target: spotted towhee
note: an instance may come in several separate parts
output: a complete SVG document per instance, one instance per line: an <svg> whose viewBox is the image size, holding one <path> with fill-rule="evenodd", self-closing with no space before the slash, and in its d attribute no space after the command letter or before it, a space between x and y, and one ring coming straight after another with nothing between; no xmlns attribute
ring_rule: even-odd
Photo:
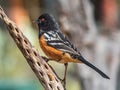
<svg viewBox="0 0 120 90"><path fill-rule="evenodd" d="M81 63L83 63L95 70L97 72L103 77L109 79L109 77L96 67L90 63L85 59L82 56L78 50L73 45L64 35L61 31L57 23L54 18L50 15L46 13L44 14L42 14L36 21L37 25L38 23L39 31L39 42L41 47L44 52L50 59L51 60L61 63L65 64L65 73L64 78L65 80L67 68L68 62Z"/></svg>

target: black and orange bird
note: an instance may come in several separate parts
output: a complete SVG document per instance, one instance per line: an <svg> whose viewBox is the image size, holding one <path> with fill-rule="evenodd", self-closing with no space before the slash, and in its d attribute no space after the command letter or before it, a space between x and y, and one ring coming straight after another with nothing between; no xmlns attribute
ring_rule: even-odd
<svg viewBox="0 0 120 90"><path fill-rule="evenodd" d="M46 55L48 56L49 60L52 60L57 62L62 63L65 65L65 72L63 80L67 79L66 78L66 74L67 68L69 62L78 63L83 63L85 64L96 71L97 72L103 77L107 79L111 79L109 77L96 67L89 62L84 58L83 57L77 49L78 48L75 48L73 44L69 41L61 31L58 25L53 16L50 15L46 13L44 14L42 14L36 21L37 25L38 23L39 33L39 40L40 46Z"/></svg>

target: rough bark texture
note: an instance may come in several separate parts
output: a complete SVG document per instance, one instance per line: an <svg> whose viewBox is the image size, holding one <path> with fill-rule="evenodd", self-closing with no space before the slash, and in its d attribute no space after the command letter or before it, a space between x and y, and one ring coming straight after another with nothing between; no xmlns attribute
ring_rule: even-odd
<svg viewBox="0 0 120 90"><path fill-rule="evenodd" d="M0 8L0 17L5 23L8 28L10 34L14 40L18 47L22 53L23 55L26 59L31 68L34 72L45 89L46 90L64 90L63 86L62 86L61 82L51 68L45 61L45 60L42 59L38 52L31 44L28 40L23 34L20 30L15 24L15 23L10 20L6 15L1 7Z"/></svg>

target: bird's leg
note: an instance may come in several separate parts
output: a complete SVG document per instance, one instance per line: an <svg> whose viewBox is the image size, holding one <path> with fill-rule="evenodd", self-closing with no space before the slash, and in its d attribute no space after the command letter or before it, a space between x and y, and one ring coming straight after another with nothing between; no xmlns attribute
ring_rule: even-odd
<svg viewBox="0 0 120 90"><path fill-rule="evenodd" d="M66 84L66 77L67 71L68 63L63 64L65 65L65 70L64 77L62 81L64 85L65 88Z"/></svg>
<svg viewBox="0 0 120 90"><path fill-rule="evenodd" d="M51 65L48 64L49 66L57 77L61 82L62 80L57 74Z"/></svg>
<svg viewBox="0 0 120 90"><path fill-rule="evenodd" d="M62 81L62 79L60 78L52 67L52 66L48 64L49 66L57 77L58 79ZM53 60L53 59L45 57L46 56L41 56L47 63L49 60Z"/></svg>
<svg viewBox="0 0 120 90"><path fill-rule="evenodd" d="M50 60L53 60L44 56L40 56L47 62Z"/></svg>

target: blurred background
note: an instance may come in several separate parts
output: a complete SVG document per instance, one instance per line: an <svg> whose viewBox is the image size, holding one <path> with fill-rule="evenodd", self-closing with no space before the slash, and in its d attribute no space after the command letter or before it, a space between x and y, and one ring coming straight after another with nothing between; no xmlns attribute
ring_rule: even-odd
<svg viewBox="0 0 120 90"><path fill-rule="evenodd" d="M37 25L32 22L35 20L43 13L49 13L53 15L59 24L61 29L75 46L80 50L82 54L86 59L94 64L107 74L111 79L107 80L103 78L98 74L94 71L86 66L81 64L76 64L70 63L67 74L67 90L120 90L120 23L120 11L119 13L120 0L0 0L0 4L3 8L10 19L14 21L24 34L30 41L39 51L41 55L45 55L42 51L39 46L38 39L38 30ZM44 90L33 72L27 63L25 59L19 50L10 36L4 23L0 19L0 90ZM53 67L60 77L63 78L64 70L64 66L55 62L49 62Z"/></svg>

